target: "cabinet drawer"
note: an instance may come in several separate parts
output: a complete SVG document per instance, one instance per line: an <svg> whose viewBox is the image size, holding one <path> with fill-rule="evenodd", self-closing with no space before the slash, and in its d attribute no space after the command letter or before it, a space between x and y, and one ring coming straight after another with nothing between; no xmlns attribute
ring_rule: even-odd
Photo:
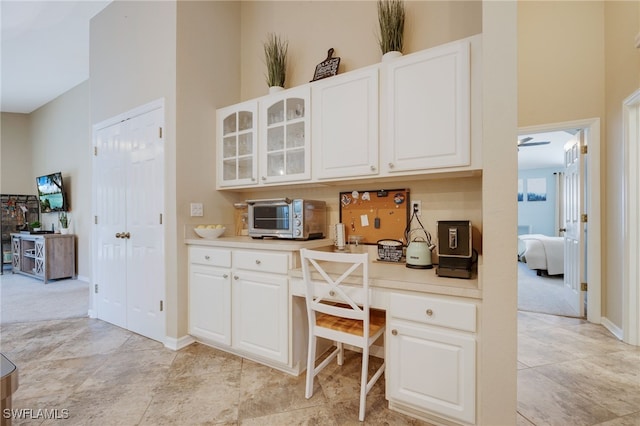
<svg viewBox="0 0 640 426"><path fill-rule="evenodd" d="M230 250L207 247L203 247L191 246L189 249L189 262L193 264L198 264L231 268L231 252Z"/></svg>
<svg viewBox="0 0 640 426"><path fill-rule="evenodd" d="M275 253L260 251L251 251L239 250L233 252L233 264L234 268L247 270L273 273L286 274L289 268L289 253Z"/></svg>
<svg viewBox="0 0 640 426"><path fill-rule="evenodd" d="M427 324L434 325L472 332L476 332L476 306L472 303L421 296L394 293L390 295L390 304L389 312L392 317Z"/></svg>

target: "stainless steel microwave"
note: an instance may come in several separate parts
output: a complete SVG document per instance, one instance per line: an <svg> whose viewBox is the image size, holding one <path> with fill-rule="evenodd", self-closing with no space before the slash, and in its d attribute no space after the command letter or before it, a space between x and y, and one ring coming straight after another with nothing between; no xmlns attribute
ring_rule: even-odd
<svg viewBox="0 0 640 426"><path fill-rule="evenodd" d="M267 237L302 240L324 238L326 230L326 205L324 201L301 199L278 198L273 199L247 200L249 229L248 234L253 238L262 238Z"/></svg>

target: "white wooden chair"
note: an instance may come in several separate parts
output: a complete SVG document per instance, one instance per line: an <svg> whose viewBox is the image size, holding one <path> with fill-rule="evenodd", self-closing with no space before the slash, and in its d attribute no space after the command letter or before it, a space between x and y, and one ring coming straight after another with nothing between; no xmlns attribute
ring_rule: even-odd
<svg viewBox="0 0 640 426"><path fill-rule="evenodd" d="M362 363L359 420L363 421L365 416L366 396L385 370L385 362L381 365L369 381L368 376L369 352L371 346L385 331L385 312L370 308L370 296L368 280L368 253L340 253L300 249L303 275L306 286L306 303L309 322L309 340L305 398L311 398L315 376L337 356L338 366L344 363L343 344L351 345L362 349ZM336 342L336 349L317 366L315 366L316 346L318 336Z"/></svg>

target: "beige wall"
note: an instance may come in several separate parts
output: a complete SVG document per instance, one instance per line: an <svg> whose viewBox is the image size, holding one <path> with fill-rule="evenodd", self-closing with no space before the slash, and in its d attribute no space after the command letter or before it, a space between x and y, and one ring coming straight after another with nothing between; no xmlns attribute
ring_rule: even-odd
<svg viewBox="0 0 640 426"><path fill-rule="evenodd" d="M606 116L604 137L606 148L605 165L605 178L603 204L606 210L605 245L603 252L606 256L606 265L605 278L606 286L603 298L603 312L607 319L620 328L624 325L623 308L625 302L623 299L624 241L626 237L623 227L624 220L623 209L624 204L623 193L624 147L622 101L640 88L640 50L635 48L634 41L640 27L639 13L640 9L640 2L616 1L606 1L604 12L605 31L604 35L605 53L605 96L604 107Z"/></svg>
<svg viewBox="0 0 640 426"><path fill-rule="evenodd" d="M32 150L30 138L30 116L26 114L10 113L2 113L0 127L0 192L3 194L19 194L36 195L35 176L33 172L32 154Z"/></svg>
<svg viewBox="0 0 640 426"><path fill-rule="evenodd" d="M594 118L601 118L601 198L602 228L602 315L617 327L622 327L622 190L622 174L623 166L621 133L622 127L621 104L623 99L640 86L640 55L634 47L634 38L639 28L639 2L616 1L519 1L518 7L518 125L522 127Z"/></svg>
<svg viewBox="0 0 640 426"><path fill-rule="evenodd" d="M341 57L340 73L356 69L379 62L381 55L377 42L377 10L375 1L242 1L241 68L242 85L240 101L266 95L265 71L263 43L268 33L275 32L289 41L289 63L285 87L293 87L309 82L313 77L316 65L326 59L329 48L335 48L334 56ZM482 1L407 1L406 8L405 53L410 53L482 32Z"/></svg>
<svg viewBox="0 0 640 426"><path fill-rule="evenodd" d="M178 286L176 290L178 316L177 321L177 336L185 336L187 332L188 295L187 290L187 248L181 241L185 223L233 223L233 201L237 199L237 195L215 191L215 109L237 102L240 86L240 27L239 22L240 2L211 2L179 2L177 12L177 86L176 149L175 163L176 171L176 227L178 236L177 251L177 262ZM190 217L190 202L203 203L204 217Z"/></svg>
<svg viewBox="0 0 640 426"><path fill-rule="evenodd" d="M89 280L91 276L91 261L90 248L91 226L91 137L90 114L90 89L89 82L85 81L62 95L31 113L30 140L33 152L33 176L38 176L61 171L66 192L69 197L69 207L70 231L77 235L77 272L80 279ZM59 229L58 213L42 213L41 220L44 229L50 229L52 224Z"/></svg>

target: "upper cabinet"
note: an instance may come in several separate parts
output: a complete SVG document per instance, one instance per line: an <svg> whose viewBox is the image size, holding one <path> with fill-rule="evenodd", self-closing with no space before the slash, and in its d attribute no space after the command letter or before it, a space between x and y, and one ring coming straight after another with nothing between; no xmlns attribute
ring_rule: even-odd
<svg viewBox="0 0 640 426"><path fill-rule="evenodd" d="M250 101L217 110L217 187L243 186L256 184L258 172L257 153L257 117L258 105L257 101Z"/></svg>
<svg viewBox="0 0 640 426"><path fill-rule="evenodd" d="M411 176L482 170L481 140L481 35L476 35L388 61L272 94L218 111L218 172L217 189L238 188L290 183L322 182L375 178L387 178L391 181L397 176Z"/></svg>
<svg viewBox="0 0 640 426"><path fill-rule="evenodd" d="M381 104L382 165L383 173L390 173L452 167L469 166L471 161L470 116L471 107L470 72L470 41L465 39L402 57L383 64L382 69Z"/></svg>
<svg viewBox="0 0 640 426"><path fill-rule="evenodd" d="M318 180L373 175L378 174L378 80L379 66L376 65L319 81L312 86L312 151L313 177Z"/></svg>
<svg viewBox="0 0 640 426"><path fill-rule="evenodd" d="M310 121L309 116L310 90L307 84L299 88L291 89L261 98L259 103L261 148L259 153L260 163L259 171L260 175L260 182L265 184L306 180L311 179L310 146Z"/></svg>

